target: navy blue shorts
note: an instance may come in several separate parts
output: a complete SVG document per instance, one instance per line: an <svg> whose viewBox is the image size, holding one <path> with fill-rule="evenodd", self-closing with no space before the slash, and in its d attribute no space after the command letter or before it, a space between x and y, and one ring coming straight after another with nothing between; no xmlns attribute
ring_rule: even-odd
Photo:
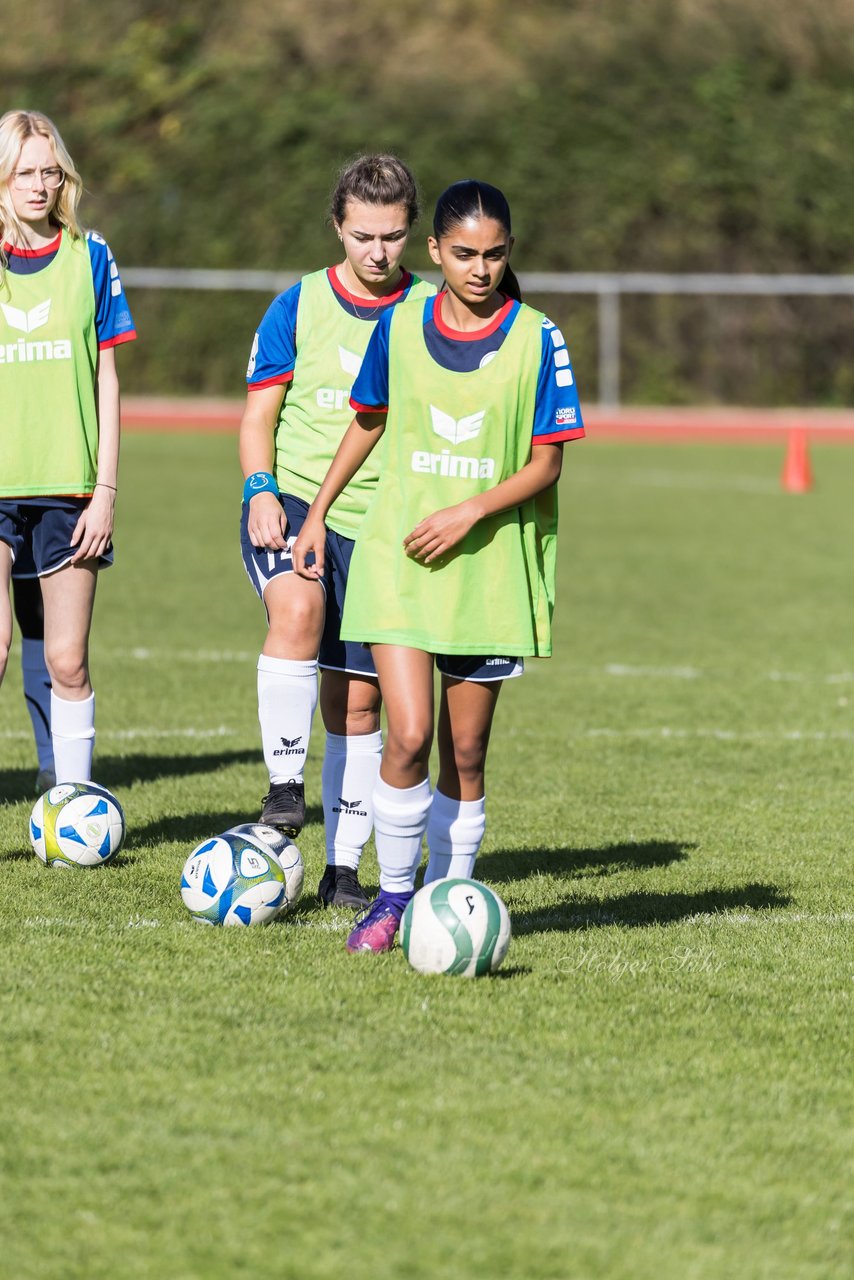
<svg viewBox="0 0 854 1280"><path fill-rule="evenodd" d="M16 500L0 498L0 540L10 546L13 559L13 576L23 578L47 575L61 568L70 561L77 547L70 541L81 512L88 502L88 498L30 498ZM109 567L113 562L114 554L112 544L99 559L99 568Z"/></svg>
<svg viewBox="0 0 854 1280"><path fill-rule="evenodd" d="M344 671L354 674L375 677L376 671L368 649L357 642L340 640L340 627L350 561L355 543L327 528L325 573L320 580L326 595L325 620L318 661L320 668ZM292 495L280 494L279 499L288 520L285 551L254 547L248 536L248 504L242 504L240 535L244 567L258 595L263 600L266 587L276 577L293 572L291 548L303 526L310 504Z"/></svg>
<svg viewBox="0 0 854 1280"><path fill-rule="evenodd" d="M487 683L518 677L524 673L524 663L521 657L504 656L435 655L436 669L443 675L458 680Z"/></svg>
<svg viewBox="0 0 854 1280"><path fill-rule="evenodd" d="M32 546L25 540L15 556L12 568L12 577L19 579L29 579L37 577L34 560Z"/></svg>
<svg viewBox="0 0 854 1280"><path fill-rule="evenodd" d="M318 662L321 668L346 671L355 674L375 676L376 672L368 647L356 641L345 641L340 638L340 627L350 562L355 543L327 528L325 573L321 581L326 594L326 615ZM244 502L241 515L241 547L245 569L259 597L263 600L267 584L280 575L294 572L290 548L301 530L310 505L293 495L281 494L279 499L288 520L287 548L280 551L254 547L248 536L248 505ZM521 675L524 669L522 660L514 657L451 655L436 655L436 666L440 673L451 678L477 682L499 681Z"/></svg>

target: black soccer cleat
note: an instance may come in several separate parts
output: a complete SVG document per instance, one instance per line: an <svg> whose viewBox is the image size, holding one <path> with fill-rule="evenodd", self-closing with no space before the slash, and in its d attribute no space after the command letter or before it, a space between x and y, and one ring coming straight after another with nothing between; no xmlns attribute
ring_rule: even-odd
<svg viewBox="0 0 854 1280"><path fill-rule="evenodd" d="M270 789L263 801L263 806L259 821L279 829L292 839L298 835L305 823L305 805L304 782L291 780L283 783L271 783Z"/></svg>
<svg viewBox="0 0 854 1280"><path fill-rule="evenodd" d="M335 889L337 868L333 865L327 864L318 887L317 895L321 905L324 907L331 905L331 899Z"/></svg>
<svg viewBox="0 0 854 1280"><path fill-rule="evenodd" d="M350 868L327 865L318 888L318 898L324 907L337 907L362 910L368 906L370 901L359 883L357 871Z"/></svg>

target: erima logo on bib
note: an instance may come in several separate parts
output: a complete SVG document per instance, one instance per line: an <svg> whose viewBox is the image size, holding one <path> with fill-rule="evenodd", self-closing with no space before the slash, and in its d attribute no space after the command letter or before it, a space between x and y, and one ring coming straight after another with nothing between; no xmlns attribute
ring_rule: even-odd
<svg viewBox="0 0 854 1280"><path fill-rule="evenodd" d="M480 432L485 415L485 410L456 419L431 404L430 408L433 428L434 432L451 443L456 444L475 438Z"/></svg>
<svg viewBox="0 0 854 1280"><path fill-rule="evenodd" d="M362 357L339 345L338 350L341 367L344 371L354 379L357 377L361 370L362 362Z"/></svg>
<svg viewBox="0 0 854 1280"><path fill-rule="evenodd" d="M70 340L62 339L55 341L47 339L26 341L22 338L10 343L0 343L0 364L18 364L58 360L70 360L72 356ZM44 326L49 318L52 300L48 298L28 311L23 310L4 303L0 303L4 317L9 327L23 333L28 334Z"/></svg>
<svg viewBox="0 0 854 1280"><path fill-rule="evenodd" d="M349 390L344 390L333 388L319 388L316 393L316 402L319 408L341 410L349 407ZM351 380L355 380L361 369L362 357L338 344L339 363L342 369Z"/></svg>
<svg viewBox="0 0 854 1280"><path fill-rule="evenodd" d="M449 449L444 449L437 453L426 451L414 451L411 457L411 469L418 474L437 474L444 477L470 479L491 479L495 472L495 459L488 457L481 458L452 455ZM433 429L436 434L456 445L475 438L479 435L485 416L485 409L457 419L430 404L430 409Z"/></svg>
<svg viewBox="0 0 854 1280"><path fill-rule="evenodd" d="M47 323L49 316L52 300L48 298L31 309L28 312L4 303L0 305L7 322L10 327L25 333L30 333Z"/></svg>

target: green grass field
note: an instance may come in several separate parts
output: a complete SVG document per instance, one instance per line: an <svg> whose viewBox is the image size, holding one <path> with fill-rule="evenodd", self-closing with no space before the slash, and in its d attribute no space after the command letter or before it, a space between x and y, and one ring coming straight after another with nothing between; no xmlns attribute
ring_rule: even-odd
<svg viewBox="0 0 854 1280"><path fill-rule="evenodd" d="M312 895L323 866L319 719L308 774L309 824L301 837L308 889L296 916L265 929L216 931L192 925L177 893L181 864L198 841L256 813L265 784L255 709L255 663L264 615L243 574L237 543L240 486L233 438L129 436L123 458L116 564L99 587L92 655L99 728L95 777L117 793L128 815L129 839L116 864L95 872L49 872L29 852L26 828L36 770L15 652L0 703L0 909L3 1141L0 1168L0 1275L102 1279L199 1277L691 1280L820 1280L851 1275L852 779L854 775L853 448L814 448L815 492L796 497L779 492L780 452L772 447L577 445L567 450L555 657L503 691L488 769L488 831L477 873L505 897L515 936L501 973L478 981L417 976L401 955L348 957L343 948L349 916L320 912ZM376 862L369 849L362 879L376 885Z"/></svg>

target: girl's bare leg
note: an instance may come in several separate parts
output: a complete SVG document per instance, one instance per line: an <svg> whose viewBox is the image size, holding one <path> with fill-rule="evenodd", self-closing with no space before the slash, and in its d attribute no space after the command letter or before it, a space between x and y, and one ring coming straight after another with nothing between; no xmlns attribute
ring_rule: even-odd
<svg viewBox="0 0 854 1280"><path fill-rule="evenodd" d="M438 731L440 772L430 811L427 832L429 857L424 883L447 877L471 878L485 830L485 794L484 777L487 749L501 682L477 682L457 680L443 677Z"/></svg>

